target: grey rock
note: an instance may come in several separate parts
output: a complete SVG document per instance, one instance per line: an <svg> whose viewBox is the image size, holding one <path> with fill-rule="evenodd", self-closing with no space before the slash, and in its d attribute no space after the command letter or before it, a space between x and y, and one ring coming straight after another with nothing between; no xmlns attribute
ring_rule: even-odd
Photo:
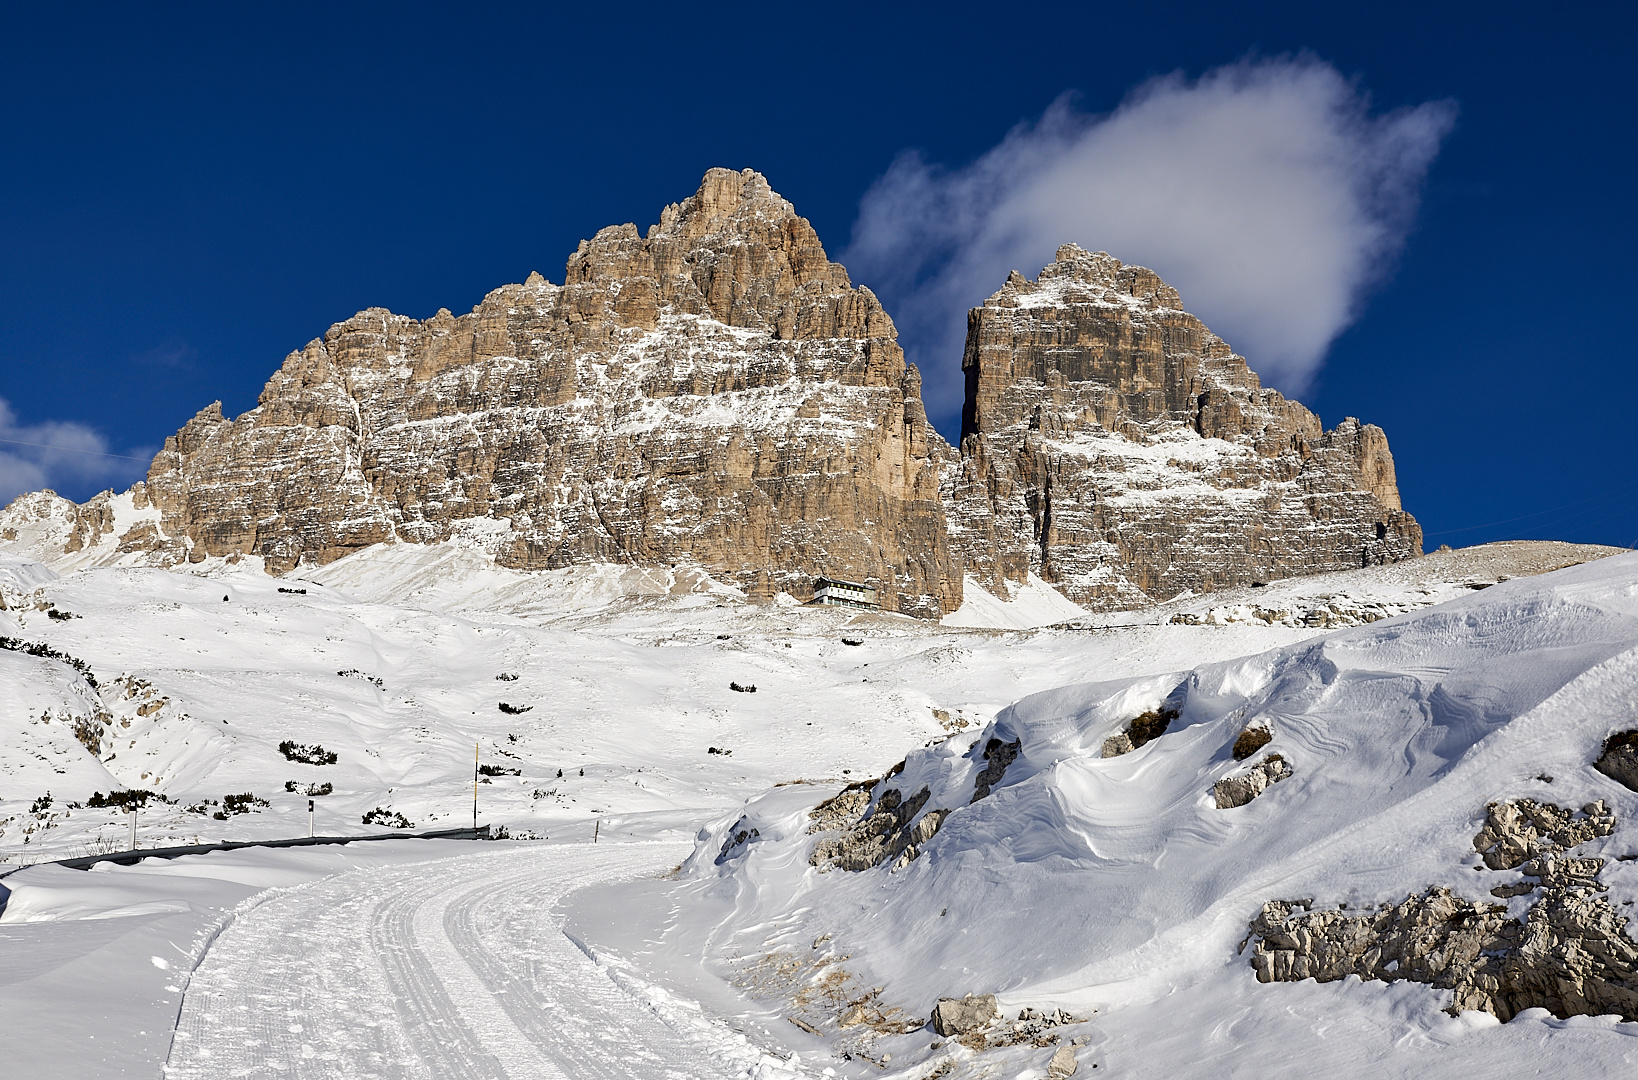
<svg viewBox="0 0 1638 1080"><path fill-rule="evenodd" d="M997 1004L995 994L970 994L960 999L943 998L938 1001L932 1013L931 1022L935 1032L942 1036L951 1037L977 1031L991 1022L997 1016Z"/></svg>
<svg viewBox="0 0 1638 1080"><path fill-rule="evenodd" d="M1628 730L1611 735L1606 741L1600 756L1594 764L1594 768L1632 790L1638 791L1638 730Z"/></svg>
<svg viewBox="0 0 1638 1080"><path fill-rule="evenodd" d="M898 788L891 788L882 792L873 809L842 836L823 839L816 844L810 856L810 864L822 870L837 868L852 871L862 871L891 862L898 870L919 856L923 844L938 832L949 810L933 809L917 819L930 796L930 790L924 786L917 794L906 799Z"/></svg>
<svg viewBox="0 0 1638 1080"><path fill-rule="evenodd" d="M1217 809L1235 808L1248 804L1270 786L1291 776L1294 770L1279 754L1271 754L1244 773L1226 778L1217 782L1213 789Z"/></svg>
<svg viewBox="0 0 1638 1080"><path fill-rule="evenodd" d="M1515 804L1491 804L1487 827L1474 844L1492 868L1526 849L1534 852L1517 864L1540 881L1541 896L1521 921L1510 917L1506 905L1472 903L1441 886L1392 906L1362 914L1313 910L1307 901L1271 901L1251 923L1251 937L1257 940L1250 960L1259 981L1338 980L1352 974L1364 979L1417 981L1453 991L1448 1011L1481 1010L1507 1021L1525 1009L1539 1006L1558 1016L1617 1014L1628 1020L1638 1019L1638 948L1626 932L1628 921L1600 894L1604 888L1596 879L1604 860L1565 856L1564 849L1607 832L1614 820L1595 803L1581 819L1554 805L1533 803L1525 809ZM1500 886L1497 891L1522 896L1515 886Z"/></svg>
<svg viewBox="0 0 1638 1080"><path fill-rule="evenodd" d="M1071 1046L1061 1045L1054 1052L1048 1064L1047 1073L1047 1080L1065 1080L1076 1072L1078 1068L1078 1064L1075 1053Z"/></svg>

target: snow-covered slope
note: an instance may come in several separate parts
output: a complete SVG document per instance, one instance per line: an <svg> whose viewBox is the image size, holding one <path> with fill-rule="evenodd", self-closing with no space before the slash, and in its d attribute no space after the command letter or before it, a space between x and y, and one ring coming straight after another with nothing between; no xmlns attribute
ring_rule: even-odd
<svg viewBox="0 0 1638 1080"><path fill-rule="evenodd" d="M1049 584L1033 574L1029 574L1025 582L1013 588L1009 597L997 596L984 588L975 577L968 576L964 584L963 603L959 609L943 617L944 626L1026 629L1056 624L1088 616L1087 611L1066 598Z"/></svg>
<svg viewBox="0 0 1638 1080"><path fill-rule="evenodd" d="M1600 799L1615 812L1616 831L1574 851L1606 859L1599 879L1618 912L1638 899L1638 823L1638 795L1590 767L1610 733L1638 726L1638 555L1625 555L1471 593L1438 606L1240 659L1164 673L1066 686L1020 699L981 731L919 749L869 793L878 814L886 792L928 797L903 823L920 854L859 872L814 869L809 854L838 831L811 833L813 800L778 790L704 830L687 870L694 904L719 907L710 945L719 958L843 956L846 970L912 1018L925 1017L937 997L999 991L1004 1009L1059 1008L1096 1020L1063 1029L1087 1041L1082 1059L1172 1076L1218 1076L1254 1066L1259 1075L1480 1075L1544 1041L1567 1074L1596 1075L1631 1055L1633 1025L1593 1019L1547 1023L1539 1009L1498 1030L1492 1017L1445 1016L1450 991L1406 983L1259 984L1241 948L1265 900L1305 898L1319 907L1373 910L1440 884L1473 902L1496 903L1490 890L1518 879L1479 864L1473 843L1491 802L1528 798L1576 809ZM955 1044L931 1050L926 1033L875 1035L814 1009L802 1014L830 1039L923 1073L932 1064L975 1065ZM1220 809L1213 785L1246 772L1268 754L1278 754L1293 772L1246 805ZM1131 752L1104 758L1105 741L1145 712L1176 711L1164 733ZM992 1068L1045 1067L1045 1054L1028 1043L990 1056ZM1266 728L1273 740L1243 763L1230 752L1246 728ZM985 753L1015 743L1017 756L996 778ZM1531 896L1508 900L1511 915L1523 916ZM914 828L942 809L942 827Z"/></svg>

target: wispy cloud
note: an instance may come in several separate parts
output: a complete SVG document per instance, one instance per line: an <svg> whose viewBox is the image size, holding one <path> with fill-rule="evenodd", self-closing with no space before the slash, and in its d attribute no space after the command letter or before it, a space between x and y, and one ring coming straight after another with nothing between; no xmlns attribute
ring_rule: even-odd
<svg viewBox="0 0 1638 1080"><path fill-rule="evenodd" d="M1181 291L1185 304L1246 357L1269 382L1295 394L1306 388L1334 339L1358 314L1366 292L1390 270L1415 219L1422 182L1457 114L1453 102L1436 102L1375 114L1363 88L1312 56L1238 62L1191 80L1175 73L1138 86L1112 114L1087 116L1062 97L1034 124L1021 125L975 162L954 170L930 164L914 151L901 155L865 196L844 261L855 278L877 290L897 321L908 353L926 372L928 405L937 417L959 408L961 348L967 308L981 304L1014 268L1031 277L1070 241L1152 268Z"/></svg>
<svg viewBox="0 0 1638 1080"><path fill-rule="evenodd" d="M120 454L110 449L106 439L92 427L73 421L46 421L30 424L20 423L10 403L0 397L0 507L8 503L19 494L47 487L81 492L91 486L125 486L143 477L153 453L135 449Z"/></svg>
<svg viewBox="0 0 1638 1080"><path fill-rule="evenodd" d="M170 339L133 357L135 363L150 367L169 369L190 368L194 366L192 362L197 355L197 351L185 341L178 339Z"/></svg>

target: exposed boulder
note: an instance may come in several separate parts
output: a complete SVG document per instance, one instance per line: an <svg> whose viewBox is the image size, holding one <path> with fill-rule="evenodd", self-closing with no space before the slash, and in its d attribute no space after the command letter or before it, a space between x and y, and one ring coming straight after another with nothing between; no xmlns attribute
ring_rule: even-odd
<svg viewBox="0 0 1638 1080"><path fill-rule="evenodd" d="M1628 730L1614 733L1606 740L1600 756L1594 764L1594 768L1632 790L1638 791L1638 730Z"/></svg>
<svg viewBox="0 0 1638 1080"><path fill-rule="evenodd" d="M1250 757L1272 741L1273 735L1269 728L1261 724L1246 726L1237 737L1232 747L1232 755L1235 761L1242 761Z"/></svg>
<svg viewBox="0 0 1638 1080"><path fill-rule="evenodd" d="M1132 720L1123 731L1107 738L1103 743L1101 756L1107 758L1119 756L1141 747L1166 732L1170 725L1179 715L1177 709L1163 708L1147 711Z"/></svg>
<svg viewBox="0 0 1638 1080"><path fill-rule="evenodd" d="M995 994L970 994L960 999L941 998L932 1011L931 1022L936 1033L945 1037L954 1037L974 1032L989 1024L998 1014Z"/></svg>
<svg viewBox="0 0 1638 1080"><path fill-rule="evenodd" d="M1213 787L1216 809L1234 808L1246 805L1262 793L1270 786L1293 775L1292 767L1278 754L1271 754L1245 772L1219 781Z"/></svg>
<svg viewBox="0 0 1638 1080"><path fill-rule="evenodd" d="M837 868L853 871L862 871L896 860L894 869L899 869L917 857L923 844L935 835L950 811L942 809L934 809L917 818L930 796L930 790L925 787L907 800L898 788L883 791L871 812L842 836L821 840L810 855L810 864L822 870Z"/></svg>

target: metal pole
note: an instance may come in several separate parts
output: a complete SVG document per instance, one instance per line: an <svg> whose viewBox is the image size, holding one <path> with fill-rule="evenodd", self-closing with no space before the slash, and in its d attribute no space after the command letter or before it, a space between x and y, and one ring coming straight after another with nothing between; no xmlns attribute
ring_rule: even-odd
<svg viewBox="0 0 1638 1080"><path fill-rule="evenodd" d="M600 829L600 819L595 819L594 824L594 844L598 843L598 836Z"/></svg>
<svg viewBox="0 0 1638 1080"><path fill-rule="evenodd" d="M314 809L315 803L314 799L309 798L308 802L309 820L309 836L311 839L314 835Z"/></svg>
<svg viewBox="0 0 1638 1080"><path fill-rule="evenodd" d="M137 807L134 802L130 808L130 833L129 850L133 851L137 849Z"/></svg>

